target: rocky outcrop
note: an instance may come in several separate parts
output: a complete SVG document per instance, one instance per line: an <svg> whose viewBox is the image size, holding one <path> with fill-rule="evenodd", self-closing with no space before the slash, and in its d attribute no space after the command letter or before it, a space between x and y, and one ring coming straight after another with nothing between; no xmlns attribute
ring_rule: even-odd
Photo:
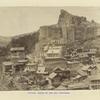
<svg viewBox="0 0 100 100"><path fill-rule="evenodd" d="M61 28L60 28L56 25L52 25L50 26L44 26L40 27L39 31L40 35L39 36L39 40L40 40L49 39L47 40L54 39L58 39L62 37L62 33Z"/></svg>
<svg viewBox="0 0 100 100"><path fill-rule="evenodd" d="M97 22L91 21L92 22L87 21L86 17L81 16L83 17L81 17L73 15L66 11L62 9L59 16L58 23L54 25L48 26L44 26L40 27L40 32L39 30L40 35L39 36L39 40L42 40L46 39L46 40L63 38L65 43L71 44L69 43L75 43L75 41L81 41L94 37L98 34L98 29L100 32L100 28L99 24L95 23Z"/></svg>
<svg viewBox="0 0 100 100"><path fill-rule="evenodd" d="M86 19L86 17L83 17L83 16L80 17L80 16L75 16L75 15L73 15L68 12L62 9L59 16L59 18L57 24L51 25L50 26L41 26L40 29L37 32L27 33L27 34L22 34L22 35L14 36L14 37L10 38L11 41L7 41L4 38L0 39L0 44L2 45L0 46L0 52L1 52L1 54L3 54L2 51L4 51L4 48L5 48L5 51L9 51L8 49L11 47L12 47L12 46L15 47L15 46L24 46L25 47L27 53L31 53L33 51L33 49L36 49L36 51L40 51L40 47L42 47L42 45L44 45L44 43L48 43L49 41L53 39L60 39L63 40L64 42L68 44L76 43L76 41L79 41L81 43L81 41L87 40L91 38L95 38L97 35L100 34L100 25L94 21L93 20L90 22ZM5 47L7 47L6 49ZM5 52L4 54L6 54ZM1 41L1 40L3 40ZM3 45L3 44L5 44ZM3 50L2 49L3 48ZM88 41L87 41L88 42ZM3 46L3 47L2 47Z"/></svg>

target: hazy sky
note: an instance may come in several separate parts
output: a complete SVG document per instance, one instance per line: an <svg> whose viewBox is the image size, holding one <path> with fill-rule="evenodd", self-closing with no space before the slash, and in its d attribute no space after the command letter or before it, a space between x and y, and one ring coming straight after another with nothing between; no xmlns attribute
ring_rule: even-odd
<svg viewBox="0 0 100 100"><path fill-rule="evenodd" d="M64 9L69 12L75 15L82 16L88 17L87 18L88 20L92 20L92 19L100 23L100 8L94 7L7 7L9 8L5 7L0 7L0 36L11 36L25 33L30 32L32 32L38 30L40 26L44 25L48 25L55 24L57 23L60 12L60 9Z"/></svg>

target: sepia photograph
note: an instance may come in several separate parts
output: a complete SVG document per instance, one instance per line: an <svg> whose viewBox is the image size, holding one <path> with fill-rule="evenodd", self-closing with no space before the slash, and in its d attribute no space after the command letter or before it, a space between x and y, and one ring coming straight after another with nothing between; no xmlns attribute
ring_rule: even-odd
<svg viewBox="0 0 100 100"><path fill-rule="evenodd" d="M43 90L49 90L47 91L53 90L57 91L61 90L65 91L70 90L100 90L100 7L83 7L75 6L53 7L32 7L26 6L28 7L0 7L0 91L27 91L32 90L36 91Z"/></svg>

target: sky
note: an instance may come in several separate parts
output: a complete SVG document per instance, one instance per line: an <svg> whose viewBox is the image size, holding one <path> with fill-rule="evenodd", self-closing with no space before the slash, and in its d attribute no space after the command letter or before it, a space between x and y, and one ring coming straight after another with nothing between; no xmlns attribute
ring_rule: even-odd
<svg viewBox="0 0 100 100"><path fill-rule="evenodd" d="M82 16L87 17L87 18L90 22L92 19L99 23L100 23L100 7L0 7L0 36L12 36L25 33L37 31L38 30L40 26L47 25L49 25L56 24L58 20L61 8L62 9L63 9L74 15Z"/></svg>

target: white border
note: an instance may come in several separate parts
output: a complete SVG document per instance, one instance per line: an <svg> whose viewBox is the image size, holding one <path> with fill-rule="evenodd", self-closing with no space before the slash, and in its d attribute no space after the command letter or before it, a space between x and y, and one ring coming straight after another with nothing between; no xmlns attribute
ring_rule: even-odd
<svg viewBox="0 0 100 100"><path fill-rule="evenodd" d="M84 99L89 100L100 100L100 91L98 90L94 91L88 90L90 91L85 90L79 91L81 90L78 90L74 91L67 91L70 93L66 95L59 95L61 94L57 95L53 94L52 95L48 94L34 94L35 92L38 93L38 91L0 91L0 100L86 100ZM45 7L51 6L49 7L54 6L61 6L59 7L64 6L91 6L95 7L100 6L100 0L0 0L0 7L17 6L36 6L34 7L42 6L40 7L44 6L42 7L46 6Z"/></svg>

